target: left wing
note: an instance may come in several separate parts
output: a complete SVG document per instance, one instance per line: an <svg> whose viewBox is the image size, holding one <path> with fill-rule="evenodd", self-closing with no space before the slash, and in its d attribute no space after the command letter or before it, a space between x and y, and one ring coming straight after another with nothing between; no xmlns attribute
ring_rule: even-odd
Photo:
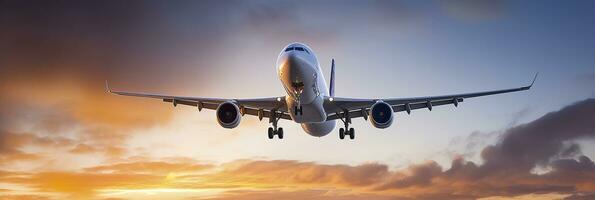
<svg viewBox="0 0 595 200"><path fill-rule="evenodd" d="M220 103L229 102L233 102L239 107L242 115L246 114L250 115L257 116L262 120L262 118L271 118L271 113L276 112L278 117L289 120L291 119L288 113L285 101L285 97L255 98L257 99L236 99L214 98L180 96L178 96L155 94L120 91L114 91L110 89L106 80L106 91L110 93L124 96L128 96L150 98L161 99L165 102L170 102L175 106L180 105L184 105L198 107L199 110L205 109L216 110Z"/></svg>
<svg viewBox="0 0 595 200"><path fill-rule="evenodd" d="M531 83L532 84L522 87L489 91L459 94L435 96L404 98L369 99L342 98L338 97L329 97L325 99L324 107L329 115L326 120L331 120L340 119L344 112L348 112L349 117L352 118L362 117L367 118L367 114L371 106L378 101L382 101L392 106L394 112L400 112L405 111L410 114L411 110L426 108L432 110L433 106L437 106L453 104L457 107L459 102L463 102L464 99L469 98L492 95L506 93L528 90L532 87L537 77L537 73Z"/></svg>

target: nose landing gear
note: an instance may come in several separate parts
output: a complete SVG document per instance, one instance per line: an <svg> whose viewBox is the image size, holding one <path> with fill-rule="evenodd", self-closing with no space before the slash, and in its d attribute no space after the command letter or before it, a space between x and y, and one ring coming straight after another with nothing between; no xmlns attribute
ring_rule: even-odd
<svg viewBox="0 0 595 200"><path fill-rule="evenodd" d="M349 135L349 137L352 141L353 140L355 139L355 135L354 128L349 128L349 124L351 123L351 119L347 110L346 110L342 113L337 113L338 117L339 116L341 117L339 118L344 124L345 128L340 128L339 131L339 137L342 141L344 139L346 135Z"/></svg>

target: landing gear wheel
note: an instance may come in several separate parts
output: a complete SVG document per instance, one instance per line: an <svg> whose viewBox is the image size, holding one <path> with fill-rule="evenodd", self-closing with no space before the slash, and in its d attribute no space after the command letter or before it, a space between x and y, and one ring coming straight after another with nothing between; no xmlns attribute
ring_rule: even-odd
<svg viewBox="0 0 595 200"><path fill-rule="evenodd" d="M344 123L345 128L340 128L339 131L339 138L343 140L347 134L352 141L355 137L354 130L354 128L349 128L349 124L351 123L351 119L347 110L344 110L343 114L342 115L338 113L336 114L339 115L339 119Z"/></svg>
<svg viewBox="0 0 595 200"><path fill-rule="evenodd" d="M283 139L283 128L278 128L277 134L279 138L279 139Z"/></svg>
<svg viewBox="0 0 595 200"><path fill-rule="evenodd" d="M281 119L281 114L277 113L276 109L275 111L274 109L272 112L271 110L271 115L269 118L269 123L272 123L272 127L269 127L268 132L268 137L269 139L273 139L275 135L278 135L279 139L283 139L283 129L277 126L279 119Z"/></svg>
<svg viewBox="0 0 595 200"><path fill-rule="evenodd" d="M272 127L269 127L268 132L268 137L269 139L273 139L274 135L274 131Z"/></svg>

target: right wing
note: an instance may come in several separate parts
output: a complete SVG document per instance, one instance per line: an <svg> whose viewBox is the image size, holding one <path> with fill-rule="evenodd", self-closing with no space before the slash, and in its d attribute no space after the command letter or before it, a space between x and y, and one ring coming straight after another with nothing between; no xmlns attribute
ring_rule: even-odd
<svg viewBox="0 0 595 200"><path fill-rule="evenodd" d="M536 74L531 84L523 87L489 91L458 94L434 96L403 98L368 99L345 98L335 97L326 98L324 106L326 111L330 114L327 118L327 120L331 120L340 119L345 111L349 112L349 117L353 118L362 117L367 117L367 114L371 106L378 101L382 101L392 106L394 112L400 112L405 111L409 113L413 110L418 109L427 108L431 110L433 106L438 106L452 104L456 106L466 98L471 98L506 93L528 90L532 87L538 75Z"/></svg>
<svg viewBox="0 0 595 200"><path fill-rule="evenodd" d="M174 96L170 95L154 94L134 92L118 91L114 91L110 89L106 80L106 91L113 94L125 96L139 97L159 99L163 100L165 102L169 102L176 106L179 104L196 107L200 110L204 109L216 110L219 104L230 101L235 103L240 109L242 115L246 114L250 115L257 116L262 120L262 118L271 118L271 113L275 112L279 116L283 119L291 120L287 110L287 107L285 101L285 97L272 97L266 98L244 99L207 98L203 97Z"/></svg>

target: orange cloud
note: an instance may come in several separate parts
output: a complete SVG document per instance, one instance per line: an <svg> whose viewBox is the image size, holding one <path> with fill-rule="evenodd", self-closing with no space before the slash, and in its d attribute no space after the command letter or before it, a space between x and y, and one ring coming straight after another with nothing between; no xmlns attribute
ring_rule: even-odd
<svg viewBox="0 0 595 200"><path fill-rule="evenodd" d="M47 200L51 199L50 197L39 195L2 195L0 198L0 199L5 200Z"/></svg>
<svg viewBox="0 0 595 200"><path fill-rule="evenodd" d="M87 172L104 173L109 173L128 174L133 173L146 174L161 175L170 173L174 172L179 173L190 173L197 172L212 168L213 166L209 164L200 164L192 162L178 162L156 161L141 161L137 162L119 163L108 165L104 165L87 168L83 170Z"/></svg>
<svg viewBox="0 0 595 200"><path fill-rule="evenodd" d="M21 149L27 146L35 146L43 148L52 148L61 146L65 145L69 145L73 142L67 138L59 137L54 137L46 136L48 137L39 136L29 133L16 133L5 131L0 130L0 165L6 164L10 163L14 161L29 160L33 160L38 159L43 156L38 154L22 151Z"/></svg>
<svg viewBox="0 0 595 200"><path fill-rule="evenodd" d="M173 112L166 106L155 106L159 101L119 98L105 93L102 81L87 77L88 75L78 78L58 76L40 76L36 79L24 78L14 71L13 75L0 80L0 136L0 165L5 165L15 161L39 159L44 154L59 151L64 148L69 149L69 153L79 154L101 153L109 157L116 158L124 156L129 150L122 146L132 129L150 126L168 121ZM153 109L145 109L149 106Z"/></svg>
<svg viewBox="0 0 595 200"><path fill-rule="evenodd" d="M33 173L0 171L0 183L16 184L35 189L39 193L56 193L78 198L97 198L102 196L102 191L143 191L156 193L173 189L199 190L208 189L223 190L214 199L247 199L309 197L309 199L353 199L357 198L380 199L473 199L496 196L514 196L533 193L562 193L571 194L582 191L593 191L592 181L595 176L595 171L586 172L569 180L560 180L556 178L557 172L552 172L542 175L487 177L479 179L469 179L454 175L453 170L459 170L454 166L444 172L435 162L428 162L400 170L388 170L388 166L381 164L364 164L355 166L343 165L331 165L285 160L242 160L218 165L202 164L198 161L187 160L161 161L144 160L133 162L117 163L86 168L79 172L41 172ZM592 186L579 190L572 189L581 184Z"/></svg>
<svg viewBox="0 0 595 200"><path fill-rule="evenodd" d="M146 99L137 99L117 97L109 94L105 92L103 81L94 78L90 79L53 79L50 77L43 79L18 79L14 78L2 81L2 85L0 89L3 95L1 100L6 104L18 106L27 105L32 105L41 108L52 109L56 109L67 112L67 116L83 124L101 124L122 127L132 127L152 124L166 120L171 116L171 108L164 106L154 106L161 101ZM54 121L47 124L62 124L64 120L60 121ZM145 109L150 106L153 109Z"/></svg>
<svg viewBox="0 0 595 200"><path fill-rule="evenodd" d="M137 174L111 174L89 173L57 172L44 172L35 174L24 180L21 183L37 188L43 192L50 192L67 193L76 196L88 196L93 194L97 189L112 188L139 188L154 187L163 183L163 177L161 176Z"/></svg>
<svg viewBox="0 0 595 200"><path fill-rule="evenodd" d="M77 145L69 151L69 152L77 154L94 153L98 150L97 149L91 146L84 144L79 144Z"/></svg>
<svg viewBox="0 0 595 200"><path fill-rule="evenodd" d="M239 161L226 164L222 167L225 169L221 172L207 177L207 182L211 183L222 182L238 184L240 186L259 186L270 187L269 183L276 183L284 186L301 185L323 185L327 184L336 187L344 187L357 186L364 187L383 180L388 174L388 166L379 164L365 164L357 166L339 165L321 165L309 162L302 162L286 160L280 160L278 161Z"/></svg>

